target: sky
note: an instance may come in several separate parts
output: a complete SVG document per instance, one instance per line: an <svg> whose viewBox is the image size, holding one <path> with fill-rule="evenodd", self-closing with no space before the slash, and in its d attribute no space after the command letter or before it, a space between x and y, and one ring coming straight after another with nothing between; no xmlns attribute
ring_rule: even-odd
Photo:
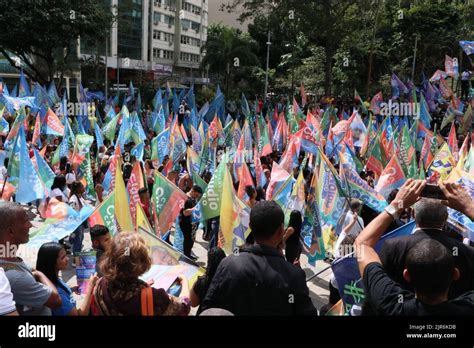
<svg viewBox="0 0 474 348"><path fill-rule="evenodd" d="M227 11L220 11L219 9L221 5L225 3L228 3L232 0L209 0L208 6L209 14L209 24L216 24L222 22L223 24L238 28L245 32L247 32L248 23L241 24L237 19L240 13L236 12L232 13L227 13Z"/></svg>

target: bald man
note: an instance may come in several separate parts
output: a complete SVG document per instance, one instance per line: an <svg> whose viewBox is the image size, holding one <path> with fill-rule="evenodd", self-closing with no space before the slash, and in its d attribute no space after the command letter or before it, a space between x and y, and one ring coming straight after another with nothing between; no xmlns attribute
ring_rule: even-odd
<svg viewBox="0 0 474 348"><path fill-rule="evenodd" d="M19 245L29 242L29 230L32 226L27 212L19 204L11 202L0 202L0 265L4 270L10 284L17 310L20 315L51 315L51 310L61 306L61 299L55 286L44 274L31 268L24 263L22 259L16 256Z"/></svg>

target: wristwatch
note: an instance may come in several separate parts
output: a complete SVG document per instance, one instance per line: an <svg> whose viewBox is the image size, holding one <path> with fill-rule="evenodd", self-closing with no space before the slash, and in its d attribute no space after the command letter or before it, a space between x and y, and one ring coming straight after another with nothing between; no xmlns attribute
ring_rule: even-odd
<svg viewBox="0 0 474 348"><path fill-rule="evenodd" d="M401 213L396 207L390 204L383 210L386 212L395 220L398 220Z"/></svg>

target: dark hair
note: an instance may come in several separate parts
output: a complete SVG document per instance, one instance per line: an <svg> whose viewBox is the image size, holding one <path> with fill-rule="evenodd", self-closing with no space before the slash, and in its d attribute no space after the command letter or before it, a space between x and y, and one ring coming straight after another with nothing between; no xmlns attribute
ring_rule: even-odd
<svg viewBox="0 0 474 348"><path fill-rule="evenodd" d="M93 181L94 179L94 186L101 183L100 180L102 175L104 175L104 173L103 172L99 170L94 176Z"/></svg>
<svg viewBox="0 0 474 348"><path fill-rule="evenodd" d="M303 220L301 212L297 210L293 210L290 215L288 226L289 227L293 227L295 231L295 233L297 232L299 233L300 232L302 228L302 224Z"/></svg>
<svg viewBox="0 0 474 348"><path fill-rule="evenodd" d="M51 186L51 190L58 188L62 191L66 186L66 179L64 175L57 175L54 179L52 184Z"/></svg>
<svg viewBox="0 0 474 348"><path fill-rule="evenodd" d="M245 191L247 195L248 195L250 199L255 192L256 194L256 191L254 187L250 185L248 185L245 187Z"/></svg>
<svg viewBox="0 0 474 348"><path fill-rule="evenodd" d="M56 242L49 242L42 245L39 250L37 258L36 269L44 274L53 284L62 286L59 281L57 274L56 267L57 260L59 256L60 251L65 249L62 245Z"/></svg>
<svg viewBox="0 0 474 348"><path fill-rule="evenodd" d="M361 206L362 205L360 201L356 199L352 199L350 203L350 209L359 209Z"/></svg>
<svg viewBox="0 0 474 348"><path fill-rule="evenodd" d="M258 186L256 188L257 195L256 199L257 201L261 201L265 200L265 192L263 188L264 187Z"/></svg>
<svg viewBox="0 0 474 348"><path fill-rule="evenodd" d="M80 193L78 192L81 187L83 187L83 186L82 182L78 181L74 181L71 185L70 190L70 197L72 197L73 195L77 195Z"/></svg>
<svg viewBox="0 0 474 348"><path fill-rule="evenodd" d="M413 285L417 292L424 294L432 294L436 295L447 291L452 281L453 271L455 266L453 256L447 248L439 242L431 238L427 238L420 241L408 251L406 258L406 267L410 276Z"/></svg>
<svg viewBox="0 0 474 348"><path fill-rule="evenodd" d="M143 187L138 190L138 194L140 195L149 191L148 190L146 187Z"/></svg>
<svg viewBox="0 0 474 348"><path fill-rule="evenodd" d="M199 185L193 185L192 190L202 195L203 194L203 190L202 189Z"/></svg>
<svg viewBox="0 0 474 348"><path fill-rule="evenodd" d="M251 210L250 215L250 227L252 232L256 239L263 239L263 240L271 238L277 231L279 227L283 225L284 221L284 214L280 206L276 202L272 201L261 201L256 204Z"/></svg>
<svg viewBox="0 0 474 348"><path fill-rule="evenodd" d="M207 260L207 266L205 275L207 280L208 284L209 285L215 274L220 263L226 256L225 252L220 248L218 247L214 247L208 251Z"/></svg>
<svg viewBox="0 0 474 348"><path fill-rule="evenodd" d="M60 157L60 169L64 170L66 165L68 161L68 157L67 156L64 156Z"/></svg>
<svg viewBox="0 0 474 348"><path fill-rule="evenodd" d="M100 225L94 225L94 226L90 228L90 232L91 240L96 240L98 237L106 235L108 232L109 234L109 230L106 226Z"/></svg>

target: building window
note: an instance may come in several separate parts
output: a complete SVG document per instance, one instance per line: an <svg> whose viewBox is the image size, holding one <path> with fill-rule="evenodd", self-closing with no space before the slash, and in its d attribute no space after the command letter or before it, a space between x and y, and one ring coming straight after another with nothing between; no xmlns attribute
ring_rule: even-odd
<svg viewBox="0 0 474 348"><path fill-rule="evenodd" d="M199 55L184 52L180 52L180 60L186 62L200 63L199 62L200 58Z"/></svg>
<svg viewBox="0 0 474 348"><path fill-rule="evenodd" d="M164 33L164 41L172 43L173 41L174 35L169 33Z"/></svg>
<svg viewBox="0 0 474 348"><path fill-rule="evenodd" d="M172 60L173 60L174 52L172 51L166 50L162 50L163 52L163 59Z"/></svg>
<svg viewBox="0 0 474 348"><path fill-rule="evenodd" d="M183 10L187 11L197 15L200 15L201 11L201 8L195 5L185 2L183 2Z"/></svg>
<svg viewBox="0 0 474 348"><path fill-rule="evenodd" d="M170 28L173 24L174 26L174 17L172 16L167 15L163 15L163 22L169 26Z"/></svg>
<svg viewBox="0 0 474 348"><path fill-rule="evenodd" d="M193 46L200 47L200 40L198 39L183 35L181 35L181 41L180 39L181 44L184 44Z"/></svg>
<svg viewBox="0 0 474 348"><path fill-rule="evenodd" d="M153 39L160 40L161 38L161 32L157 30L153 30Z"/></svg>
<svg viewBox="0 0 474 348"><path fill-rule="evenodd" d="M153 48L153 58L160 58L160 50L156 48Z"/></svg>
<svg viewBox="0 0 474 348"><path fill-rule="evenodd" d="M176 9L176 0L163 0L163 7L171 11L175 11Z"/></svg>
<svg viewBox="0 0 474 348"><path fill-rule="evenodd" d="M153 17L153 23L154 25L158 25L161 19L161 14L158 12L154 12Z"/></svg>
<svg viewBox="0 0 474 348"><path fill-rule="evenodd" d="M191 22L191 29L196 31L198 33L200 30L200 24L195 22Z"/></svg>

